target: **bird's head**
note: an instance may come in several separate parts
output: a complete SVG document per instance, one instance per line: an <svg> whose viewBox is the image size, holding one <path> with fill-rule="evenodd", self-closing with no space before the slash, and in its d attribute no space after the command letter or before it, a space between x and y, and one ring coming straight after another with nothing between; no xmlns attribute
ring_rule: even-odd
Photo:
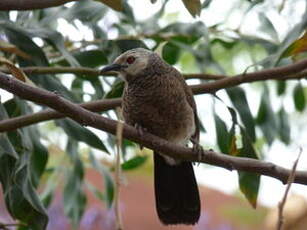
<svg viewBox="0 0 307 230"><path fill-rule="evenodd" d="M149 60L150 56L154 53L152 51L141 48L135 48L137 49L132 49L125 52L116 58L113 63L104 67L101 71L101 73L112 71L118 72L120 76L124 78L124 80L128 81L135 76L137 76L144 71L147 66L149 62Z"/></svg>

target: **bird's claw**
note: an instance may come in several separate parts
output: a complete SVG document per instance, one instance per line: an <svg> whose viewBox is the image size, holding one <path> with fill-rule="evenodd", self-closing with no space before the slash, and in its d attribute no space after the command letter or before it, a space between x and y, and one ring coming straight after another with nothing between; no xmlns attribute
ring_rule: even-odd
<svg viewBox="0 0 307 230"><path fill-rule="evenodd" d="M198 162L200 162L197 164L200 164L201 159L202 161L202 156L204 152L202 147L199 143L199 142L192 139L191 138L191 142L193 143L192 151L197 154L198 158Z"/></svg>
<svg viewBox="0 0 307 230"><path fill-rule="evenodd" d="M137 123L135 123L134 126L136 129L139 136L143 136L145 131L146 133L147 131L148 130ZM140 143L139 146L141 151L143 148L143 147Z"/></svg>

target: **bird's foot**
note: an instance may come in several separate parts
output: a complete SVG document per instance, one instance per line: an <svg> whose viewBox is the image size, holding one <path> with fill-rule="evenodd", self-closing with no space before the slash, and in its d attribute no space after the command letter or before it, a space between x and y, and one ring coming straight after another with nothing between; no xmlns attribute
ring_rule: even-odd
<svg viewBox="0 0 307 230"><path fill-rule="evenodd" d="M193 139L191 139L191 141L193 145L192 149L194 153L196 153L197 154L199 163L197 164L200 164L201 159L202 161L202 156L204 152L202 147L199 143L199 142Z"/></svg>
<svg viewBox="0 0 307 230"><path fill-rule="evenodd" d="M146 133L147 131L148 130L140 125L141 124L136 123L135 122L134 126L136 129L139 136L143 136L145 131ZM143 147L140 143L139 145L141 151L142 150L144 146Z"/></svg>

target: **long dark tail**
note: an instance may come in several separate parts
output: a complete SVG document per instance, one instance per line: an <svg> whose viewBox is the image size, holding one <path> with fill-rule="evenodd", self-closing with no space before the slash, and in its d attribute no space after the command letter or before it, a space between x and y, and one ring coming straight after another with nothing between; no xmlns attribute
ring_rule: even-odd
<svg viewBox="0 0 307 230"><path fill-rule="evenodd" d="M156 204L156 208L160 221L166 225L171 224L187 224L192 225L198 222L200 215L200 201L198 189L192 165L190 162L182 162L177 165L169 165L160 154L154 152L154 179Z"/></svg>

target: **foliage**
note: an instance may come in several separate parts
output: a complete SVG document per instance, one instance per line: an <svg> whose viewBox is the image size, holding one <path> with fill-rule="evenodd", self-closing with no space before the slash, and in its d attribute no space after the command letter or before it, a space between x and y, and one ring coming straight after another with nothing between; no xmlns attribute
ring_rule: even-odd
<svg viewBox="0 0 307 230"><path fill-rule="evenodd" d="M307 23L307 7L300 21L290 28L284 38L279 34L269 16L256 9L266 8L265 1L235 1L240 10L242 23L235 28L227 27L227 21L231 14L216 24L208 26L203 20L197 18L188 23L170 19L172 15L165 13L168 2L161 4L161 9L152 16L144 20L138 20L132 6L126 1L80 1L53 8L32 11L0 12L0 54L20 67L36 66L63 67L68 66L98 68L113 61L116 56L129 49L137 47L161 50L162 57L171 65L175 65L183 71L190 70L197 72L232 75L237 73L282 65L292 62L291 57L300 58L298 55L306 51L306 33L302 36ZM105 191L98 191L94 186L90 190L105 202L107 207L112 207L114 184L110 175L113 166L103 164L95 157L98 150L108 154L115 153L114 136L108 135L104 138L101 134L68 119L61 119L42 125L35 125L0 134L0 178L8 210L12 216L27 226L22 229L44 230L47 223L46 209L52 197L55 187L46 186L48 202L42 194L41 198L46 206L44 207L36 190L39 184L43 184L54 175L63 174L65 212L76 225L80 219L86 206L84 175L85 167L92 167L100 172L105 184ZM225 90L226 94L222 94L221 101L214 98L214 120L216 128L216 145L223 153L241 157L259 158L265 155L264 149L279 140L288 145L292 140L291 131L289 118L292 113L306 113L306 84L299 82L274 81L240 86ZM98 77L82 74L28 74L27 76L34 85L57 93L72 101L79 103L104 98L121 97L124 83L113 77ZM14 97L0 105L0 113L1 119L29 114L44 107ZM260 175L239 172L239 187L252 205L256 206L260 179ZM69 165L64 171L61 167L51 167L47 162L50 155L48 148L53 145L58 145L68 156L64 164ZM202 6L198 0L190 1L183 0L184 4L193 16L212 11L212 1L204 1ZM243 32L244 20L251 12L258 14L261 33L251 34ZM122 170L137 170L148 158L134 153L133 156L125 155ZM65 22L69 28L78 31L77 39L72 36L62 36L61 25ZM123 147L124 154L134 145L125 140ZM227 116L220 116L217 106L222 106L227 112ZM236 61L243 58L250 60L238 67ZM201 122L206 130L210 129L204 119L200 117ZM294 111L289 109L286 103L293 103ZM255 93L259 101L259 106L253 101ZM116 116L111 112L104 112L106 116ZM280 10L275 5L274 12L278 14ZM199 101L200 107L205 106ZM108 6L118 11L112 11ZM196 82L206 82L204 79Z"/></svg>

